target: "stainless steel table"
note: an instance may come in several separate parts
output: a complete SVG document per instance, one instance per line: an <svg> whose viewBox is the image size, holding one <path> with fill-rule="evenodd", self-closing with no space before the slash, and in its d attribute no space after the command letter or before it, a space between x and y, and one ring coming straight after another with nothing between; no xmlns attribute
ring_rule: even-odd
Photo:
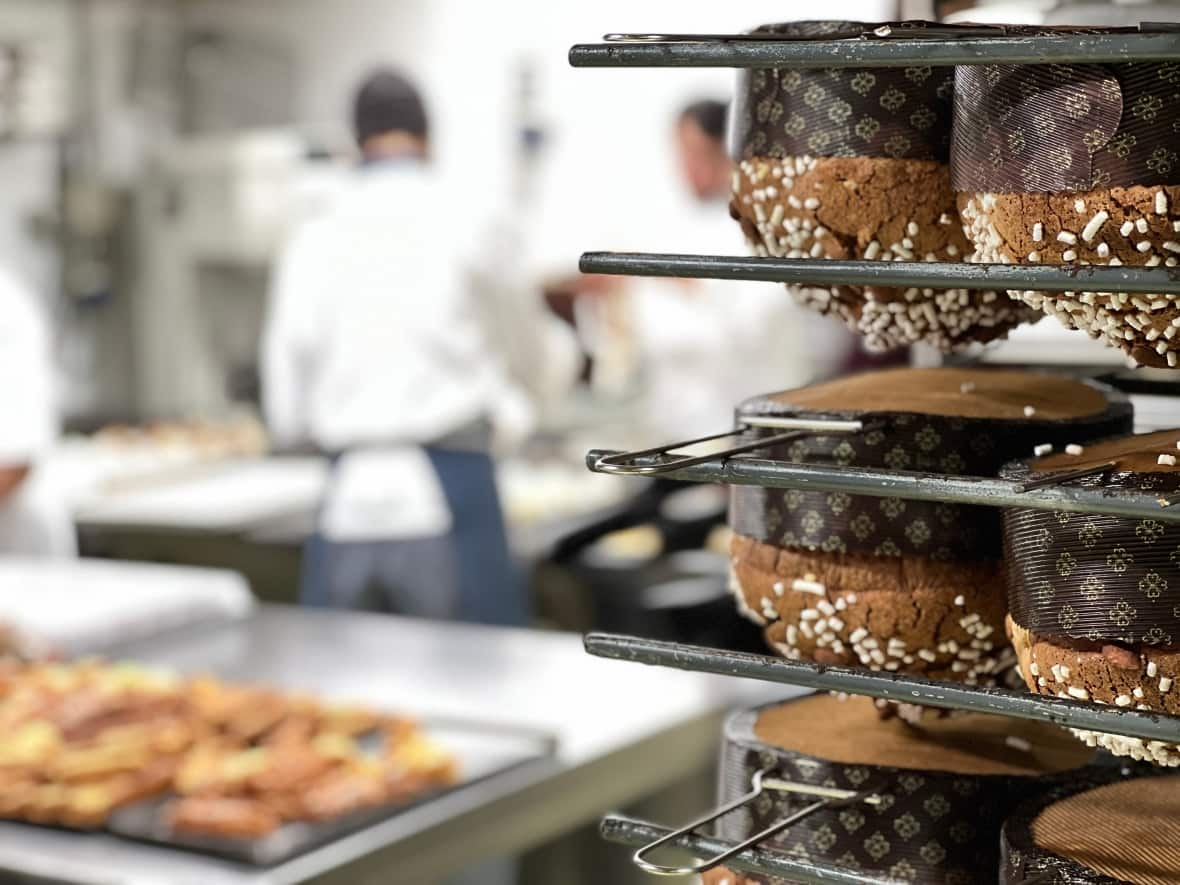
<svg viewBox="0 0 1180 885"><path fill-rule="evenodd" d="M721 718L729 707L789 694L761 684L597 659L583 653L579 636L434 623L394 617L267 606L245 621L137 642L119 650L125 657L186 672L205 671L241 680L256 680L390 709L531 727L557 736L559 748L552 764L525 769L452 794L274 868L258 870L197 855L139 844L103 834L80 835L13 824L0 824L0 869L74 883L149 885L266 885L330 879L353 882L432 882L479 860L523 851L699 770L715 752Z"/></svg>

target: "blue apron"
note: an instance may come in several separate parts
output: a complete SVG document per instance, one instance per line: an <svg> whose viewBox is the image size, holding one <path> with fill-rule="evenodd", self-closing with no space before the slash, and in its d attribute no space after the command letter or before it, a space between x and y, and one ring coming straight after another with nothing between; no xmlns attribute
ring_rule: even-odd
<svg viewBox="0 0 1180 885"><path fill-rule="evenodd" d="M375 608L412 616L443 617L479 624L527 626L530 610L523 581L511 557L505 525L496 487L493 460L485 452L426 446L422 448L434 469L453 521L450 533L440 538L339 542L325 538L318 523L304 550L299 601L304 605L324 607ZM363 572L365 585L378 587L379 598L362 599L358 594L340 595L337 578L347 570L354 579ZM432 599L432 581L454 582L453 597L438 598L449 589L440 586ZM330 461L334 469L341 455L333 455Z"/></svg>

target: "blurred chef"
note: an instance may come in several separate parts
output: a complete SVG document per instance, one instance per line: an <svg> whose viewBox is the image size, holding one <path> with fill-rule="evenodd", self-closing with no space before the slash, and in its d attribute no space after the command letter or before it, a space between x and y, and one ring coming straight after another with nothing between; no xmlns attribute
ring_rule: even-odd
<svg viewBox="0 0 1180 885"><path fill-rule="evenodd" d="M54 493L39 466L50 449L58 432L49 327L32 294L15 279L0 271L0 376L6 380L0 390L0 523L0 555L69 556L76 552L76 536L63 499Z"/></svg>
<svg viewBox="0 0 1180 885"><path fill-rule="evenodd" d="M363 161L350 190L328 214L306 225L292 240L277 266L263 341L264 404L269 427L279 444L309 440L333 458L333 475L315 535L305 553L302 599L307 603L485 623L522 624L529 618L524 590L511 561L489 453L492 430L527 425L531 398L554 393L575 370L576 350L551 337L559 324L545 314L539 295L516 281L508 226L500 226L494 240L481 236L481 225L467 213L462 195L449 194L430 165L428 116L414 84L394 71L379 71L366 80L355 97L354 125Z"/></svg>
<svg viewBox="0 0 1180 885"><path fill-rule="evenodd" d="M638 279L623 297L629 302L631 328L650 434L672 441L720 431L729 424L735 403L749 396L803 384L826 371L832 347L817 338L814 319L796 306L780 285L767 283L702 280ZM726 148L727 105L708 98L687 104L675 118L674 139L678 170L687 198L677 217L662 227L669 237L665 243L648 240L650 250L685 253L739 255L747 251L739 228L727 214L733 167ZM834 342L836 351L846 345Z"/></svg>

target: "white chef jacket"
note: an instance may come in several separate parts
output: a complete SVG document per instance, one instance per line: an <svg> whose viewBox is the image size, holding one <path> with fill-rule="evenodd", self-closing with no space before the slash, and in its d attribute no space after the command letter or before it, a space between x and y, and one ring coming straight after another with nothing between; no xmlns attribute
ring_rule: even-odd
<svg viewBox="0 0 1180 885"><path fill-rule="evenodd" d="M673 441L720 432L731 426L734 407L747 397L803 385L824 372L833 351L842 351L843 342L834 339L826 321L800 308L780 284L758 282L648 278L634 281L629 295L633 338L641 376L643 412L647 438ZM743 255L747 249L740 227L730 218L725 202L692 202L660 229L669 239L648 248L684 253Z"/></svg>
<svg viewBox="0 0 1180 885"><path fill-rule="evenodd" d="M0 554L67 556L76 553L76 537L63 496L55 493L39 463L48 453L58 433L56 396L48 325L33 297L15 278L0 272L0 421L0 466L31 466L31 472L14 492L0 501Z"/></svg>
<svg viewBox="0 0 1180 885"><path fill-rule="evenodd" d="M518 436L530 427L533 399L557 394L574 381L578 359L575 341L546 313L538 293L522 283L514 258L514 230L508 223L490 229L467 212L462 195L450 196L429 167L407 159L360 168L352 185L328 214L311 222L296 234L278 263L264 334L262 360L265 412L272 436L281 444L309 439L326 451L343 452L320 526L335 541L438 535L449 529L449 515L436 478L419 446L442 439L485 418L499 431Z"/></svg>

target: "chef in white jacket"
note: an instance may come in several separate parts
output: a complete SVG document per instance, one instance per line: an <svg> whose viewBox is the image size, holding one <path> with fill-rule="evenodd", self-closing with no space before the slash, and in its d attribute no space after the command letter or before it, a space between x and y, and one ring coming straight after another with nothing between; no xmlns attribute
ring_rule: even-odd
<svg viewBox="0 0 1180 885"><path fill-rule="evenodd" d="M641 379L647 437L665 441L684 440L722 431L729 426L735 404L753 395L799 386L830 373L850 348L851 336L832 323L798 307L781 285L771 283L683 279L637 278L624 295L630 308L630 323ZM644 232L651 251L739 255L747 250L740 227L730 218L728 208L733 166L725 145L728 107L718 100L702 99L683 106L675 121L675 147L684 198L673 218Z"/></svg>
<svg viewBox="0 0 1180 885"><path fill-rule="evenodd" d="M278 262L264 334L262 360L265 410L270 431L279 444L310 440L333 458L333 475L315 535L305 555L302 597L306 603L490 623L523 624L529 615L523 589L511 562L489 454L492 431L527 426L531 402L562 390L576 372L576 347L557 321L546 314L539 295L516 281L510 227L501 226L491 241L467 211L462 195L449 195L428 163L427 115L416 88L402 75L386 70L372 75L357 92L354 123L364 161L350 189L329 213L300 229Z"/></svg>
<svg viewBox="0 0 1180 885"><path fill-rule="evenodd" d="M63 497L54 493L41 465L58 434L57 415L49 327L32 294L13 277L0 272L0 378L4 379L0 392L0 555L43 556L68 556L76 553L76 538Z"/></svg>

